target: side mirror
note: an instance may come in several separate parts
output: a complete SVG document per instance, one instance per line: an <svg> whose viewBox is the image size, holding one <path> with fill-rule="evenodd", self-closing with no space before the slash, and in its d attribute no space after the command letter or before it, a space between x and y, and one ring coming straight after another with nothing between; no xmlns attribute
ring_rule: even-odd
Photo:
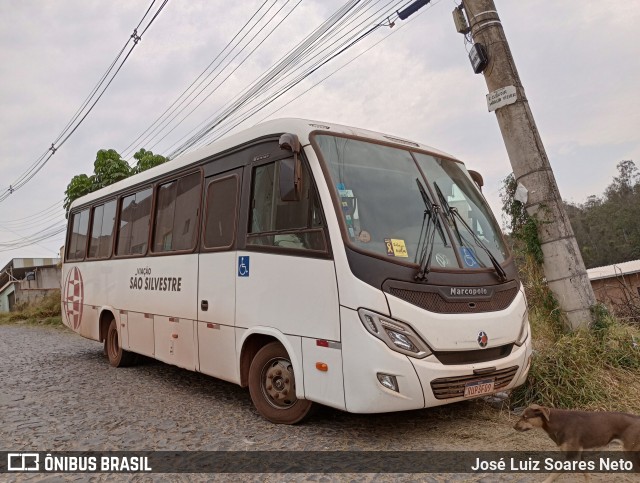
<svg viewBox="0 0 640 483"><path fill-rule="evenodd" d="M298 156L301 148L298 138L295 134L285 133L280 137L279 142L280 148L284 150L290 151L294 154L293 158L287 158L279 161L279 186L280 196L282 201L298 201L302 190L301 183L301 162Z"/></svg>
<svg viewBox="0 0 640 483"><path fill-rule="evenodd" d="M475 182L481 192L482 192L482 188L484 184L483 179L483 178L479 172L472 170L468 170L469 174L474 182Z"/></svg>

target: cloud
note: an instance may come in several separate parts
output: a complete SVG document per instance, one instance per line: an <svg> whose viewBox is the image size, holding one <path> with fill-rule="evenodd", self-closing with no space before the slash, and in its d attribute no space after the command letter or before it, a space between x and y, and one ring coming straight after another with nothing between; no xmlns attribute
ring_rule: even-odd
<svg viewBox="0 0 640 483"><path fill-rule="evenodd" d="M640 12L631 2L565 0L561 2L534 0L511 2L495 0L532 109L564 197L579 201L606 188L620 159L640 160L640 146L637 80L640 76L635 30ZM452 3L442 1L400 30L399 21L392 36L274 115L304 117L345 123L421 141L455 155L485 175L487 197L496 211L500 206L497 194L501 181L511 170L494 114L486 111L484 78L472 72L461 35L456 34L451 17ZM125 42L147 5L121 0L106 2L25 0L0 3L0 63L4 66L0 94L0 179L4 187L48 148ZM0 204L0 222L36 213L60 198L72 175L91 171L96 151L101 148L125 149L197 77L262 3L258 1L233 2L172 0L143 38L104 97L76 133L31 183ZM155 149L162 152L220 108L329 16L343 2L306 0L196 113ZM364 42L245 124L250 126L393 30L379 29ZM0 252L0 265L4 256L52 255L62 239L10 253ZM0 242L15 237L0 230Z"/></svg>

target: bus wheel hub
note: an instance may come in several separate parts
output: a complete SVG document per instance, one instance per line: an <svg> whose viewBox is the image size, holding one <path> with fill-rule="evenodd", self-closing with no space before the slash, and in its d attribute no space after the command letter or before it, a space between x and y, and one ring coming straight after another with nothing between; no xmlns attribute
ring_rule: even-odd
<svg viewBox="0 0 640 483"><path fill-rule="evenodd" d="M263 389L267 398L272 406L280 408L286 408L291 406L297 401L294 394L293 375L291 364L288 360L282 359L275 359L266 364L265 368L263 381L264 381Z"/></svg>

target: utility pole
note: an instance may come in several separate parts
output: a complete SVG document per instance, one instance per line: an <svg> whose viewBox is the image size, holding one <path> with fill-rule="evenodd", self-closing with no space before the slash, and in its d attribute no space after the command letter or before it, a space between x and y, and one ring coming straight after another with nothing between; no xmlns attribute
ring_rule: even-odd
<svg viewBox="0 0 640 483"><path fill-rule="evenodd" d="M487 99L490 110L494 110L503 138L516 181L525 187L528 192L525 207L529 215L537 217L539 223L538 232L544 257L543 267L548 286L558 301L571 329L588 326L592 320L590 308L596 303L595 298L576 239L563 205L557 185L513 58L493 0L461 0L464 10L474 45L472 52L475 70L483 72L489 92ZM460 26L466 22L458 8L453 14L459 31L465 34L465 28Z"/></svg>

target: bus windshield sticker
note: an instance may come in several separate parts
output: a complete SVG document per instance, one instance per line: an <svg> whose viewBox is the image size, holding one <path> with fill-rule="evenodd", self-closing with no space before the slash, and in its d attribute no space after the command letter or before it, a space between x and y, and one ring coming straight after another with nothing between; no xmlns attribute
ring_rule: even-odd
<svg viewBox="0 0 640 483"><path fill-rule="evenodd" d="M371 237L370 233L364 230L362 230L359 234L358 236L358 240L363 243L368 243L371 241Z"/></svg>
<svg viewBox="0 0 640 483"><path fill-rule="evenodd" d="M461 246L460 251L461 257L466 267L471 268L481 268L478 262L475 254L472 248Z"/></svg>
<svg viewBox="0 0 640 483"><path fill-rule="evenodd" d="M238 276L241 277L249 277L250 269L250 257L248 256L239 256L238 259Z"/></svg>
<svg viewBox="0 0 640 483"><path fill-rule="evenodd" d="M406 247L405 241L400 239L384 239L387 253L388 256L407 258L408 254Z"/></svg>

